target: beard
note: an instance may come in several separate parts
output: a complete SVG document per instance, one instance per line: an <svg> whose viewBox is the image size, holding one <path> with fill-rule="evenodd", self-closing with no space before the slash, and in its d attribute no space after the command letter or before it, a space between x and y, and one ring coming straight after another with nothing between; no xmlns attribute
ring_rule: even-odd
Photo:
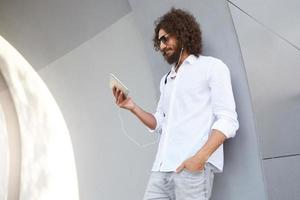
<svg viewBox="0 0 300 200"><path fill-rule="evenodd" d="M180 48L179 50L178 46L176 46L173 52L169 55L166 54L166 52L171 51L173 50L170 48L166 49L163 53L163 55L165 59L169 64L173 64L178 62L180 55Z"/></svg>

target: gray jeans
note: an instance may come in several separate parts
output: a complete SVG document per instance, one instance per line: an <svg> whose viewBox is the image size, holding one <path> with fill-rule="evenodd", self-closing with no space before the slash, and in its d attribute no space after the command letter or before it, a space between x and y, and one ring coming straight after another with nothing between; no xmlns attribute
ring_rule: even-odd
<svg viewBox="0 0 300 200"><path fill-rule="evenodd" d="M190 172L185 169L179 173L173 172L152 172L144 196L143 200L208 200L210 199L213 183L214 175L214 171L215 167L209 163L207 163L204 170L200 172Z"/></svg>

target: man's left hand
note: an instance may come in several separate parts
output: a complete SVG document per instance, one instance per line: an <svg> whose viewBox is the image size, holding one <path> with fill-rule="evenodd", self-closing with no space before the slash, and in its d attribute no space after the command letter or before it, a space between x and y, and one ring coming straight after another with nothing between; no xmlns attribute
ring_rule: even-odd
<svg viewBox="0 0 300 200"><path fill-rule="evenodd" d="M203 170L206 162L206 159L202 159L198 157L194 156L192 156L192 157L184 161L176 170L177 173L181 172L184 169L186 169L191 172L195 172Z"/></svg>

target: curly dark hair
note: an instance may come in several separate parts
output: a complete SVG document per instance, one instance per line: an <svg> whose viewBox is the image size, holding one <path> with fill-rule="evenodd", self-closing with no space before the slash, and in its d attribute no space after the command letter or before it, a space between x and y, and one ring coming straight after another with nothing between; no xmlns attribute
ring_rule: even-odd
<svg viewBox="0 0 300 200"><path fill-rule="evenodd" d="M180 9L170 8L172 9L154 22L155 30L153 38L154 48L158 52L160 44L158 40L158 34L160 29L164 30L168 33L176 36L177 40L182 44L189 54L192 54L198 57L202 52L202 40L200 26L197 22L194 16L188 12Z"/></svg>

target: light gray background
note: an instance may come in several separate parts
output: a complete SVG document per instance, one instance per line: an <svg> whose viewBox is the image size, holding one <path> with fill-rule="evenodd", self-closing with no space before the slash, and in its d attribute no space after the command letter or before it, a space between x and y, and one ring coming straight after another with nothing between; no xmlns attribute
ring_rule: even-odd
<svg viewBox="0 0 300 200"><path fill-rule="evenodd" d="M299 122L300 118L300 91L299 87L300 83L299 75L300 55L299 49L300 45L300 21L299 14L300 2L295 0L284 1L280 0L274 1L250 1L252 2L234 0L230 7L234 23L238 36L244 61L250 88L255 115L255 119L257 127L257 131L260 141L261 158L262 158L269 198L274 200L289 199L295 200L300 198L300 175L299 171L300 167L300 149L299 145L300 137L300 126Z"/></svg>
<svg viewBox="0 0 300 200"><path fill-rule="evenodd" d="M296 200L300 196L299 157L299 110L299 68L299 16L298 11L300 7L297 0L279 1L255 0L239 1L211 0L185 1L181 0L151 1L124 0L80 1L69 0L63 1L29 0L25 1L13 0L0 0L0 34L19 50L38 72L49 88L61 109L70 132L73 144L79 182L80 198L89 200L104 199L142 199L156 150L156 144L149 145L157 140L156 136L152 135L129 113L117 110L108 86L108 74L112 72L119 76L128 86L135 101L147 110L153 112L159 95L158 84L161 77L170 68L152 46L153 22L173 6L186 9L193 13L200 23L203 33L205 55L211 55L222 59L230 68L240 124L240 128L236 137L227 141L225 145L225 164L224 173L216 176L213 196L214 200L266 199L279 200L283 199ZM9 200L17 199L16 195L11 195Z"/></svg>

